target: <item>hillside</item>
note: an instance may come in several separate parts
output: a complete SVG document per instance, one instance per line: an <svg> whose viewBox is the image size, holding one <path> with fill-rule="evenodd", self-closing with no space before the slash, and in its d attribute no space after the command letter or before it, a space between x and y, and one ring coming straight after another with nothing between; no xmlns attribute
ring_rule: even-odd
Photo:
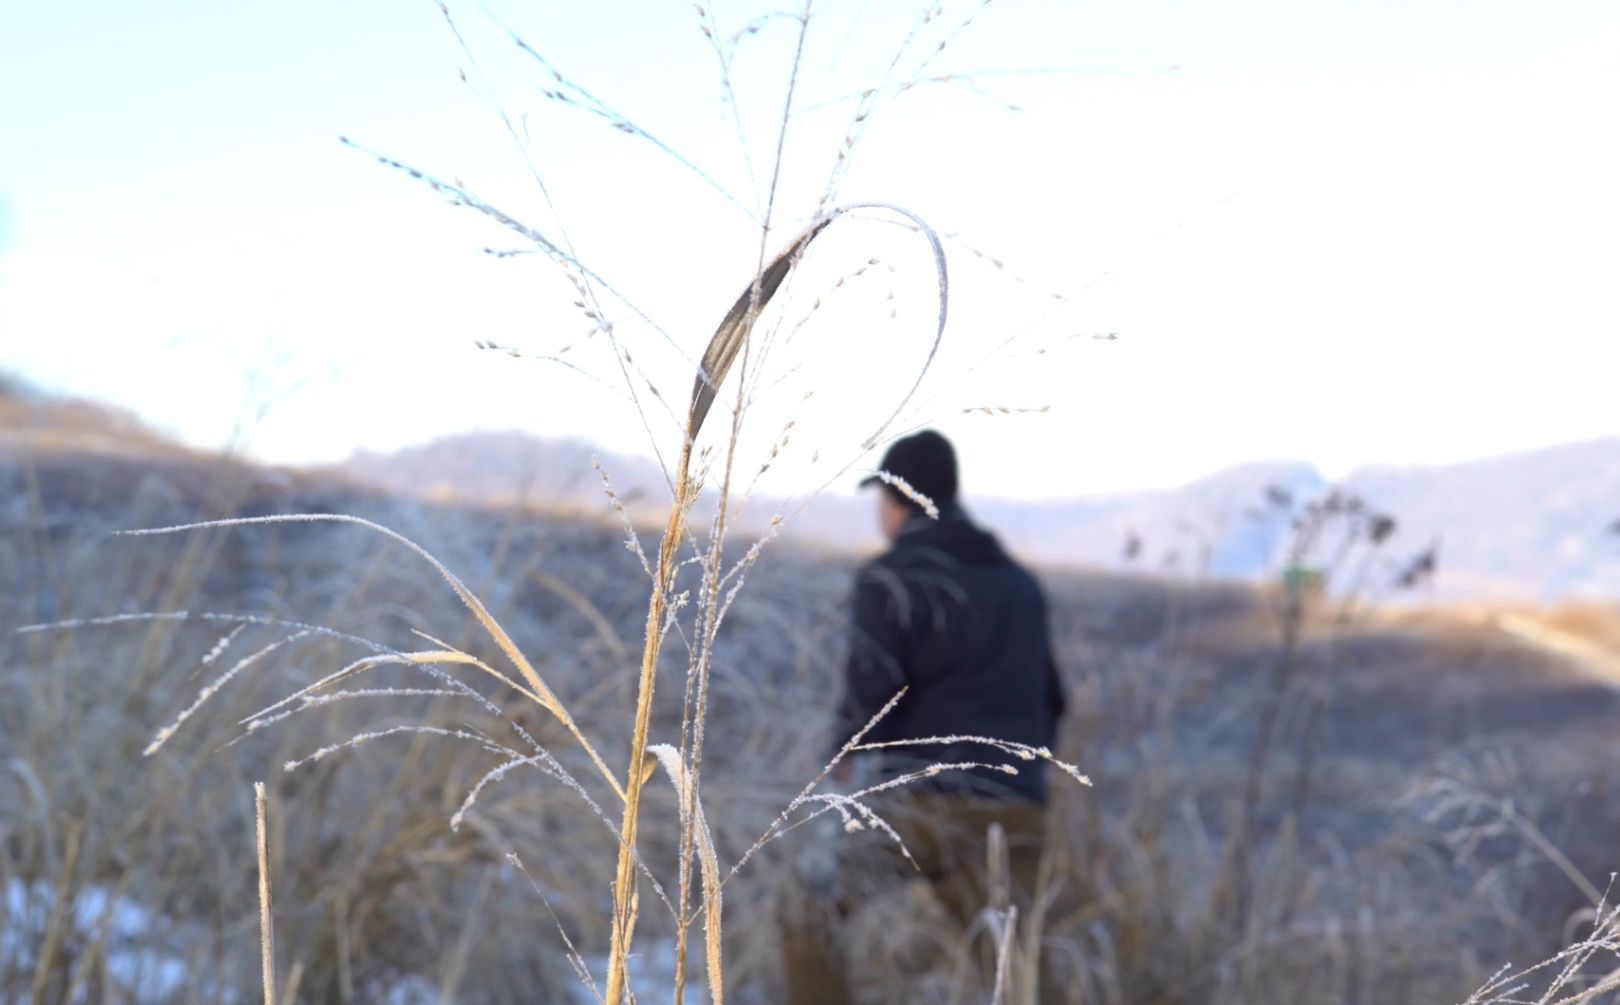
<svg viewBox="0 0 1620 1005"><path fill-rule="evenodd" d="M22 456L30 454L79 453L176 459L196 454L146 426L136 416L100 403L59 396L39 391L0 370L0 455Z"/></svg>
<svg viewBox="0 0 1620 1005"><path fill-rule="evenodd" d="M1390 555L1410 556L1437 544L1439 570L1422 599L1433 601L1620 598L1620 536L1611 529L1620 516L1620 437L1449 466L1359 469L1340 486L1397 522ZM1257 580L1275 575L1291 536L1288 516L1267 501L1268 490L1281 489L1298 504L1320 498L1334 486L1308 464L1278 463L1231 468L1177 489L1080 499L1032 502L985 498L968 499L970 509L999 532L1013 549L1037 564ZM343 468L355 477L392 491L444 498L597 508L602 497L589 446L508 432L463 434L391 455L360 454ZM868 499L831 492L816 501L790 525L789 536L853 553L879 544ZM651 461L619 455L601 456L619 491L654 515L668 496L663 476ZM748 510L756 528L775 511L770 500L758 500ZM1393 558L1376 585L1387 583L1398 563ZM1134 538L1140 550L1131 558L1126 547Z"/></svg>
<svg viewBox="0 0 1620 1005"><path fill-rule="evenodd" d="M513 714L601 806L612 799L569 736L523 702L461 703L406 667L380 667L344 701L303 707L285 723L243 737L242 718L379 646L420 646L419 630L498 661L466 610L416 554L361 527L321 524L266 526L176 537L108 538L106 531L217 516L339 511L407 533L467 580L604 752L623 752L647 582L617 523L540 506L501 508L463 496L454 480L414 498L326 474L271 472L200 455L154 456L141 432L128 451L52 446L0 452L0 761L0 805L25 808L0 817L0 998L22 1000L46 944L62 946L61 987L83 960L110 960L103 997L140 1004L172 1000L178 971L199 1003L252 984L255 967L250 781L269 779L286 829L277 838L281 951L303 968L305 1001L430 1001L446 985L474 1004L565 999L573 983L559 927L591 958L602 951L612 835L570 790L542 771L490 784L458 831L448 821L502 757L448 735L495 736ZM1620 698L1614 672L1620 615L1611 605L1353 612L1310 606L1290 647L1275 591L1134 572L1046 569L1053 633L1072 701L1060 752L1093 777L1095 788L1059 787L1054 817L1054 884L1045 937L1109 1005L1462 1001L1503 959L1543 959L1591 884L1613 869L1620 800L1609 766ZM723 862L735 861L820 766L847 631L843 609L853 558L786 545L769 549L741 592L717 644L703 796ZM727 913L755 920L729 937L738 1002L773 1001L780 878L842 832L810 826L768 846L726 890ZM889 960L926 940L927 914L876 902L854 919ZM655 870L675 862L668 789L654 789L644 850ZM1212 508L1291 475L1297 469L1260 469L1198 487ZM652 730L661 739L677 736L683 657L673 652ZM1280 709L1275 742L1257 774L1253 830L1239 824L1261 721ZM229 683L160 752L141 757L155 733L216 683ZM923 961L917 974L877 969L894 1002L930 1000ZM377 737L297 772L281 766L329 745ZM17 634L22 624L111 615L132 619ZM1222 890L1245 890L1251 921L1235 924ZM655 950L668 931L649 896L647 936ZM117 943L96 949L112 917L163 921L112 925ZM389 735L419 723L440 733Z"/></svg>
<svg viewBox="0 0 1620 1005"><path fill-rule="evenodd" d="M1348 483L1402 517L1405 532L1442 540L1447 594L1467 598L1553 600L1568 597L1620 598L1620 535L1613 530L1620 519L1620 438L1610 438L1451 466L1428 468L1371 468L1356 472Z"/></svg>
<svg viewBox="0 0 1620 1005"><path fill-rule="evenodd" d="M1385 560L1365 587L1381 597L1401 560L1433 545L1438 551L1438 572L1414 599L1425 602L1620 600L1620 437L1447 466L1365 468L1351 473L1339 486L1397 522ZM1320 498L1334 487L1308 464L1276 463L1232 468L1176 489L1065 500L969 499L970 508L1018 553L1034 564L1266 582L1277 573L1291 538L1290 517L1267 500L1279 488L1298 504ZM668 493L667 481L654 461L600 451L581 441L550 440L515 431L459 434L389 454L361 452L339 466L300 473L283 469L275 477L324 480L417 499L497 507L515 506L597 520L606 515L598 458L621 502L638 521L659 522ZM0 455L79 453L177 463L205 463L206 457L151 430L134 417L96 403L50 396L10 379L0 381ZM787 526L787 539L852 555L879 547L869 498L833 490L816 499ZM753 499L741 510L741 529L758 533L781 507L772 499Z"/></svg>

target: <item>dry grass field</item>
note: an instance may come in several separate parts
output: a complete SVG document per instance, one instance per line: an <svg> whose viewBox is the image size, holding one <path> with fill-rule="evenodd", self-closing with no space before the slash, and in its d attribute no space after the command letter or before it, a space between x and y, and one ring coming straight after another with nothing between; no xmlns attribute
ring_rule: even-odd
<svg viewBox="0 0 1620 1005"><path fill-rule="evenodd" d="M498 656L461 603L410 551L361 527L327 523L251 526L161 538L108 537L110 531L221 517L341 511L377 521L421 543L467 582L611 760L629 747L646 579L618 524L530 509L464 510L367 494L329 476L271 471L176 450L83 450L42 427L95 414L60 409L0 456L0 945L0 999L22 1002L230 1002L256 998L259 966L252 781L269 782L278 969L286 1002L591 1001L568 957L600 969L610 949L611 799L564 728L500 688L474 682L487 706L413 666L379 666L264 730L242 731L243 718L380 647L410 648L416 628L489 661ZM1620 802L1611 765L1620 691L1566 642L1612 652L1614 611L1307 613L1287 651L1277 595L1245 586L1049 570L1057 641L1075 698L1060 752L1093 778L1094 789L1060 784L1041 949L1072 1003L1462 1003L1504 963L1530 964L1591 933L1593 903L1620 857ZM716 642L703 802L720 864L729 869L817 770L844 642L841 610L852 559L779 550L759 562ZM765 846L726 887L725 982L737 1002L776 1001L780 880L830 836L810 825ZM862 909L873 1000L944 1001L950 953L928 933L929 905L913 898ZM631 985L643 1001L667 1000L672 932L666 915L644 908ZM681 830L670 787L648 784L641 847L652 876L675 875ZM547 769L498 769L502 715L524 726L589 793L589 801ZM1271 754L1254 778L1253 736L1268 702L1281 709ZM665 685L652 711L655 737L680 728L679 683ZM148 757L153 738L227 674L227 682ZM1577 966L1561 995L1615 966ZM1556 968L1510 999L1535 1001ZM1253 822L1241 819L1249 785L1258 784ZM1292 669L1279 696L1274 669L1285 658ZM18 632L18 628L76 619L76 626ZM1524 618L1560 634L1532 638Z"/></svg>

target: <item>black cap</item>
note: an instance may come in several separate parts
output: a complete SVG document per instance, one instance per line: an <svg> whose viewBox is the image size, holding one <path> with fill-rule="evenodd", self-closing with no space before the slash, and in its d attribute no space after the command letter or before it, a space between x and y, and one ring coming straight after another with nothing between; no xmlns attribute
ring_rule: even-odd
<svg viewBox="0 0 1620 1005"><path fill-rule="evenodd" d="M941 505L956 501L959 487L957 463L954 448L944 436L932 430L927 430L896 440L887 450L879 469L903 479L920 494ZM875 475L862 480L862 488L882 484L882 479ZM903 499L903 493L893 493Z"/></svg>

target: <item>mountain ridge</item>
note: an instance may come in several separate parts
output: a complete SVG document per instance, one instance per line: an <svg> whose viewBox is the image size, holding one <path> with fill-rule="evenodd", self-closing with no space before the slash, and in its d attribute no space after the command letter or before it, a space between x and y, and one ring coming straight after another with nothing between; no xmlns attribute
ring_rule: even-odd
<svg viewBox="0 0 1620 1005"><path fill-rule="evenodd" d="M1292 534L1287 515L1271 499L1278 492L1298 505L1337 491L1394 520L1396 526L1370 583L1387 585L1411 557L1432 549L1438 556L1438 573L1416 599L1459 601L1620 601L1620 437L1606 437L1449 464L1363 466L1335 482L1304 461L1257 462L1220 470L1178 487L1036 501L967 496L968 508L1030 564L1255 581L1278 575ZM384 492L493 506L523 506L597 519L607 515L605 478L631 518L652 528L663 524L670 486L658 463L599 449L581 440L550 439L512 430L461 433L395 452L359 452L339 464L307 469ZM0 454L78 453L123 456L155 464L205 458L125 413L96 403L39 392L0 373ZM783 500L756 496L732 511L732 525L745 534L762 534L778 513L793 512L782 534L801 543L859 555L881 547L870 500L856 495L827 493L789 511ZM712 492L701 507L713 508Z"/></svg>
<svg viewBox="0 0 1620 1005"><path fill-rule="evenodd" d="M1620 535L1609 530L1620 515L1620 437L1609 437L1447 465L1367 465L1334 482L1305 461L1256 462L1223 469L1175 488L1036 501L968 496L965 504L1018 554L1035 564L1090 566L1252 580L1277 574L1291 531L1286 515L1267 500L1277 490L1301 505L1337 489L1396 521L1389 549L1390 563L1433 547L1439 554L1439 572L1425 599L1560 600L1570 598L1620 599ZM423 488L489 502L539 504L574 509L600 508L605 497L596 462L611 476L615 493L636 518L657 519L667 497L667 481L656 463L599 449L577 440L552 440L522 432L464 433L391 454L362 453L339 467L347 474L391 491L421 494ZM859 553L881 546L868 500L830 493L818 498L791 521L785 534L802 541ZM743 507L737 523L744 532L761 532L781 501L756 498Z"/></svg>

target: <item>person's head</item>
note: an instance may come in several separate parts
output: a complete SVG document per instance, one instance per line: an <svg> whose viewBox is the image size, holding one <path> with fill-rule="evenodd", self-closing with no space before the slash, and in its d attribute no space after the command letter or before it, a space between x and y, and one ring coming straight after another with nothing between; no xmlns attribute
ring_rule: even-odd
<svg viewBox="0 0 1620 1005"><path fill-rule="evenodd" d="M954 449L945 437L931 429L894 441L887 450L879 466L880 470L903 481L919 494L926 497L942 510L955 504L959 487L957 463ZM923 507L894 485L876 475L863 480L862 486L879 486L879 524L885 536L892 540L897 537L906 522L923 512Z"/></svg>

